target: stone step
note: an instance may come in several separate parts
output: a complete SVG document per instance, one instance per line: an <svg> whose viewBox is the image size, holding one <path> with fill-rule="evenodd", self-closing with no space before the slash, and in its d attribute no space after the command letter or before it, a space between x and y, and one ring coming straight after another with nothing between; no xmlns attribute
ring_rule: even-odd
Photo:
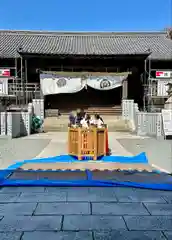
<svg viewBox="0 0 172 240"><path fill-rule="evenodd" d="M121 115L122 111L122 109L120 105L119 106L107 107L93 107L85 108L85 111L89 114L93 115L93 114L97 113L103 116L111 115L116 116ZM50 117L57 116L58 114L58 109L47 109L45 112L46 117ZM60 109L61 116L62 115L69 115L69 113L74 109Z"/></svg>
<svg viewBox="0 0 172 240"><path fill-rule="evenodd" d="M44 124L52 125L67 124L69 123L69 116L67 115L63 115L59 117L46 117L44 121ZM103 116L103 119L106 124L112 124L110 123L114 124L115 120L116 121L122 120L122 116L104 115L106 116Z"/></svg>
<svg viewBox="0 0 172 240"><path fill-rule="evenodd" d="M65 120L61 121L58 119L50 118L46 118L44 124L44 131L47 132L64 132L68 131L68 119L63 119ZM113 120L111 119L104 119L107 125L108 125L108 129L110 132L121 131L130 131L129 127L128 122L125 121L121 119L117 119L117 118Z"/></svg>

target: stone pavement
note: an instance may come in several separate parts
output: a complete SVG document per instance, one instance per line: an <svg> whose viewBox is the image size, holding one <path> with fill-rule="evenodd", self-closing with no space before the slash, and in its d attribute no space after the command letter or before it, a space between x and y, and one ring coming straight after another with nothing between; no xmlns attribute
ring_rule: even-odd
<svg viewBox="0 0 172 240"><path fill-rule="evenodd" d="M157 239L172 239L172 192L145 190L129 188L86 188L80 187L76 188L44 187L9 187L0 189L0 240L40 240L44 239L58 240L112 240L117 239L121 240L125 239L129 240L134 239L140 240Z"/></svg>
<svg viewBox="0 0 172 240"><path fill-rule="evenodd" d="M172 141L170 140L159 140L152 138L145 138L141 139L131 138L130 139L124 138L117 138L118 142L128 151L135 155L139 154L141 152L145 152L149 160L149 163L153 165L155 167L167 172L172 173Z"/></svg>
<svg viewBox="0 0 172 240"><path fill-rule="evenodd" d="M67 132L51 132L47 133L43 133L28 137L31 139L49 139L50 141L46 148L35 157L37 158L41 158L59 155L68 153L67 152ZM120 132L109 132L109 145L113 155L120 156L132 156L133 154L128 151L119 143L118 139L124 138L125 139L145 139L142 137L135 136L125 132L124 133Z"/></svg>
<svg viewBox="0 0 172 240"><path fill-rule="evenodd" d="M0 240L40 240L44 239L58 240L111 240L114 239L125 240L172 239L172 192L116 187L110 188L62 187L8 187L0 189ZM6 165L13 162L18 156L18 160L29 158L53 156L66 153L66 141L67 133L49 133L45 134L40 134L20 139L10 140L3 140L0 146L1 150L1 167L4 160ZM135 154L130 147L126 150L125 146L119 139L124 139L127 143L133 141L144 141L144 138L140 138L126 133L109 133L109 143L113 153L117 155L130 155Z"/></svg>
<svg viewBox="0 0 172 240"><path fill-rule="evenodd" d="M0 138L0 169L2 169L6 168L10 165L14 164L16 162L14 161L19 161L27 159L31 159L35 157L47 146L50 141L50 139L45 139L41 138L37 139L21 138L16 139Z"/></svg>
<svg viewBox="0 0 172 240"><path fill-rule="evenodd" d="M16 160L17 161L21 161L26 159L41 158L62 155L67 153L67 132L51 132L47 133L44 133L32 135L25 137L17 139L0 138L0 169L6 168L10 165L14 164ZM118 139L125 139L129 141L132 139L144 139L137 136L132 135L128 133L113 132L109 132L109 144L113 155L130 156L134 154L127 150L119 143Z"/></svg>

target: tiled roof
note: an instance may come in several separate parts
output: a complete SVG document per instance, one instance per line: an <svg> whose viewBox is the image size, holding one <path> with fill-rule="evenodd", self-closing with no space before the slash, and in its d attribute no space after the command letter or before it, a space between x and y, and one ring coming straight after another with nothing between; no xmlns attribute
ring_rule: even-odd
<svg viewBox="0 0 172 240"><path fill-rule="evenodd" d="M0 30L0 58L11 58L20 56L17 51L20 47L23 52L35 53L44 54L64 54L71 55L75 54L84 55L108 55L125 54L129 54L144 53L148 51L153 53L149 56L153 59L172 59L172 40L166 38L166 33L164 32L152 33L154 32L140 33L124 33L102 32L76 32L62 32L20 31L10 31Z"/></svg>

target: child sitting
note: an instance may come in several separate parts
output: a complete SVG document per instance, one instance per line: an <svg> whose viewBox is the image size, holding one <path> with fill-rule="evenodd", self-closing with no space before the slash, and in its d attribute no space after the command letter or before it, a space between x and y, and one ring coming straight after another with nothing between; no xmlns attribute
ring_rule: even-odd
<svg viewBox="0 0 172 240"><path fill-rule="evenodd" d="M80 124L83 126L81 127L88 128L90 125L90 116L87 114L86 113L83 119L82 117L82 121L81 119Z"/></svg>
<svg viewBox="0 0 172 240"><path fill-rule="evenodd" d="M104 122L103 119L99 116L101 115L95 114L95 118L94 123L96 126L100 128L100 126L101 128L103 124L104 126Z"/></svg>

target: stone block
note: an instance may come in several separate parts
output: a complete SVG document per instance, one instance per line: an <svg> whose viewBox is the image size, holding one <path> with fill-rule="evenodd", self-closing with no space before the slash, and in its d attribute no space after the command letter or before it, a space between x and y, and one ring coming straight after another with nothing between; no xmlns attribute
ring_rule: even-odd
<svg viewBox="0 0 172 240"><path fill-rule="evenodd" d="M67 197L67 193L66 195L64 192L60 192L55 194L41 193L22 193L18 199L17 198L17 202L45 202L45 203L48 202L62 202L66 201Z"/></svg>
<svg viewBox="0 0 172 240"><path fill-rule="evenodd" d="M28 231L56 231L60 230L61 226L62 217L60 216L17 216L10 216L6 217L6 215L0 222L0 230L3 232Z"/></svg>
<svg viewBox="0 0 172 240"><path fill-rule="evenodd" d="M21 240L22 232L14 232L16 233L12 232L14 233L7 232L3 232L5 233L0 233L0 239L3 240Z"/></svg>
<svg viewBox="0 0 172 240"><path fill-rule="evenodd" d="M160 215L158 216L165 215L163 216L172 215L172 204L160 204L148 203L144 203L144 204L152 216L153 215L158 215L156 216Z"/></svg>
<svg viewBox="0 0 172 240"><path fill-rule="evenodd" d="M154 191L147 193L149 192L145 193L147 192L144 193L132 192L131 195L129 195L123 192L121 188L121 192L116 193L117 198L119 202L142 202L159 203L166 203L166 202L160 194L156 193Z"/></svg>
<svg viewBox="0 0 172 240"><path fill-rule="evenodd" d="M3 193L43 193L45 192L45 188L43 187L18 187L14 186L16 187L4 187L0 189L0 194Z"/></svg>
<svg viewBox="0 0 172 240"><path fill-rule="evenodd" d="M165 231L164 234L168 240L172 240L172 231Z"/></svg>
<svg viewBox="0 0 172 240"><path fill-rule="evenodd" d="M133 230L152 231L156 231L171 230L172 228L172 217L168 216L124 216L125 221L127 226L129 230Z"/></svg>
<svg viewBox="0 0 172 240"><path fill-rule="evenodd" d="M10 194L6 193L7 194L3 193L0 193L0 203L9 203L16 202L16 201L18 198L20 194L18 193L8 193Z"/></svg>
<svg viewBox="0 0 172 240"><path fill-rule="evenodd" d="M163 197L165 201L171 204L172 204L172 194L169 194L172 192L166 194L165 193Z"/></svg>
<svg viewBox="0 0 172 240"><path fill-rule="evenodd" d="M94 240L113 240L117 239L118 240L149 240L153 239L160 240L166 239L160 231L106 231L104 232L95 232L94 235Z"/></svg>
<svg viewBox="0 0 172 240"><path fill-rule="evenodd" d="M88 195L88 188L84 187L45 187L45 192L50 193L55 193L64 192L68 194L70 192L74 192L72 191L76 192L77 191L82 192L86 192Z"/></svg>
<svg viewBox="0 0 172 240"><path fill-rule="evenodd" d="M94 215L85 216L77 215L79 216L74 215L76 216L64 216L63 229L64 230L78 231L81 230L90 230L88 231L95 230L115 230L126 229L126 226L124 221L122 217L120 216L92 216Z"/></svg>
<svg viewBox="0 0 172 240"><path fill-rule="evenodd" d="M92 203L92 214L95 215L131 215L149 215L149 213L144 206L140 203Z"/></svg>
<svg viewBox="0 0 172 240"><path fill-rule="evenodd" d="M30 215L30 217L33 213L36 207L37 203L8 203L4 204L0 204L0 215L4 216L8 215L8 216L12 215L10 216L17 215Z"/></svg>
<svg viewBox="0 0 172 240"><path fill-rule="evenodd" d="M80 190L78 187L78 190L74 191L69 191L68 194L67 200L70 201L76 201L83 202L81 201L94 202L113 202L117 201L115 194L115 192L110 188L93 188L87 189L87 187L84 191L84 189Z"/></svg>
<svg viewBox="0 0 172 240"><path fill-rule="evenodd" d="M93 233L84 231L80 232L63 232L59 231L61 232L27 232L23 234L22 240L40 240L44 239L55 240L92 240L92 234Z"/></svg>
<svg viewBox="0 0 172 240"><path fill-rule="evenodd" d="M64 215L79 214L83 215L85 214L89 215L90 213L90 203L81 203L65 202L61 203L61 202L59 203L39 203L36 209L35 214L36 215Z"/></svg>

